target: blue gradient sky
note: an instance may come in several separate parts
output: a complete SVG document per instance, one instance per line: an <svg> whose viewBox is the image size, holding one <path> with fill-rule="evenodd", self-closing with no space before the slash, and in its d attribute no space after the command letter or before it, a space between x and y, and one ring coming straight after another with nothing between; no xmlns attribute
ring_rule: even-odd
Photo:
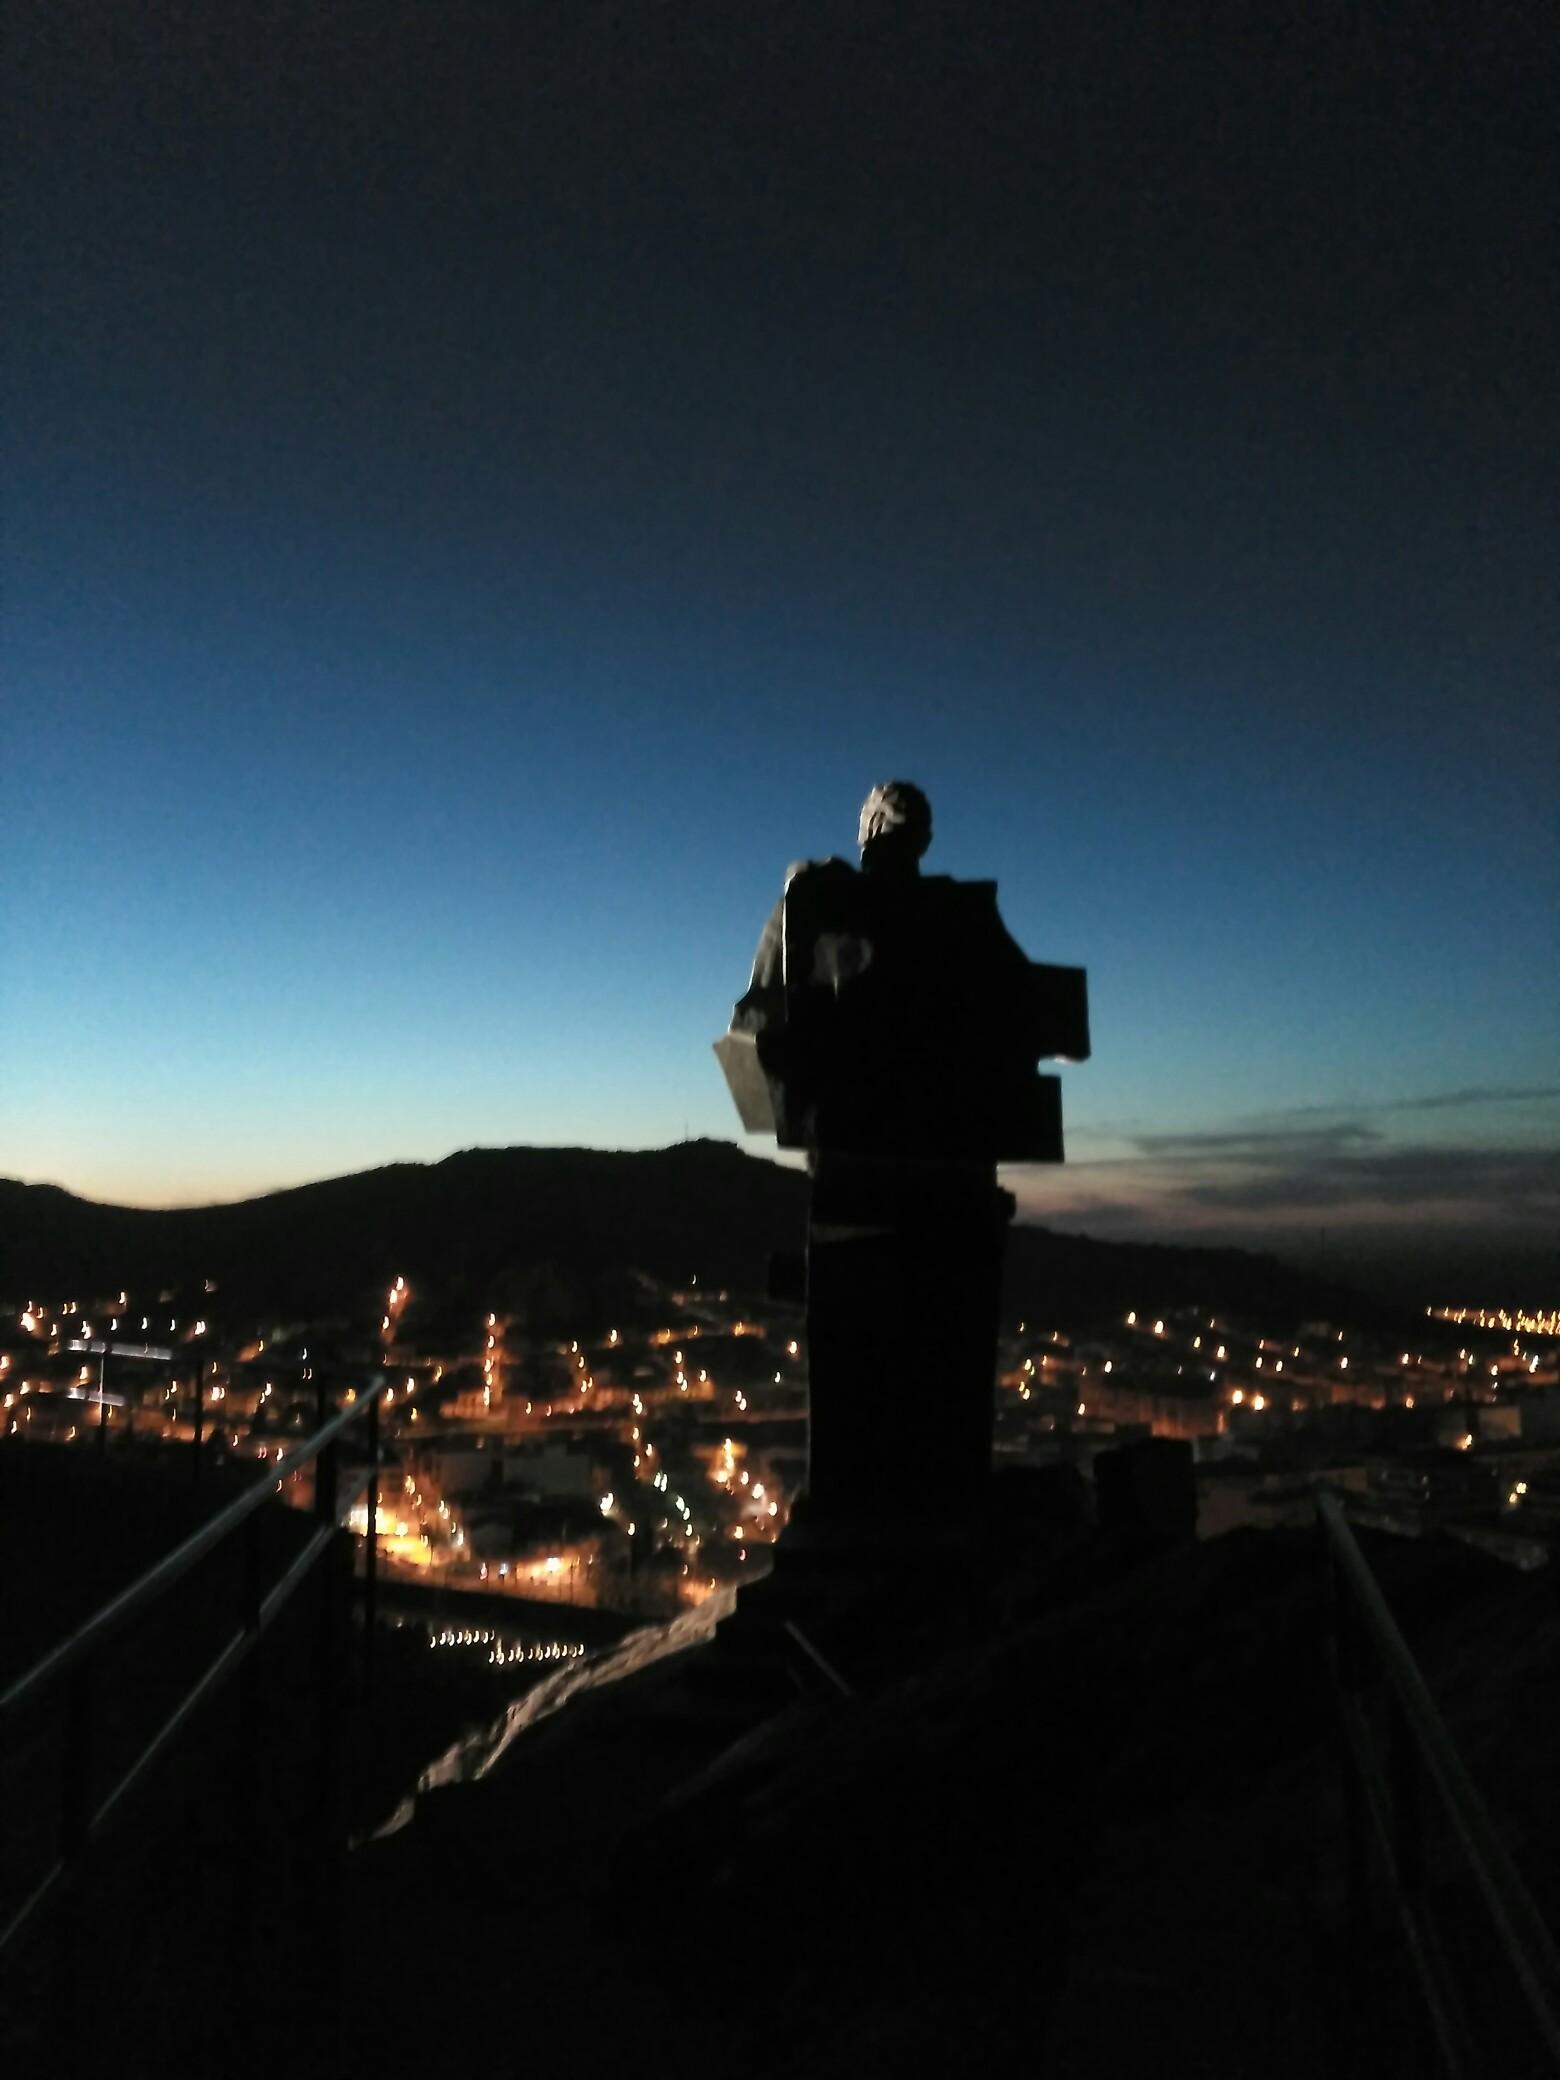
<svg viewBox="0 0 1560 2080"><path fill-rule="evenodd" d="M788 860L848 850L865 787L904 773L933 795L937 870L998 877L1007 922L1032 954L1090 967L1096 1056L1065 1078L1071 1164L1019 1180L1029 1210L1109 1234L1291 1235L1433 1226L1553 1241L1560 1120L1552 531L1540 478L1554 416L1537 339L1539 226L1526 213L1544 126L1518 54L1477 47L1428 77L1397 54L1254 42L1242 61L1075 34L1065 50L978 8L955 35L915 9L894 66L871 41L823 42L785 14L620 13L390 7L299 18L288 35L81 7L77 36L16 39L5 575L5 873L0 905L0 1171L136 1204L211 1199L479 1143L645 1144L738 1130L710 1054Z"/></svg>

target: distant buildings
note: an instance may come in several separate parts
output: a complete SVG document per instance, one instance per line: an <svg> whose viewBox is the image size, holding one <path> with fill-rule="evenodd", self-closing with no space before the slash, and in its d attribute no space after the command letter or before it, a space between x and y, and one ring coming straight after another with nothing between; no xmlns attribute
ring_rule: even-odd
<svg viewBox="0 0 1560 2080"><path fill-rule="evenodd" d="M806 1353L799 1309L729 1292L634 1290L634 1321L581 1321L569 1337L538 1336L498 1307L426 1305L401 1273L355 1305L343 1297L317 1320L225 1320L215 1293L24 1297L0 1314L0 1448L42 1439L91 1449L195 1449L275 1472L288 1499L306 1504L313 1489L285 1467L290 1446L373 1377L387 1377L381 1436L400 1481L386 1558L450 1581L556 1588L570 1569L573 1594L604 1600L664 1593L690 1599L758 1564L782 1531L805 1473ZM1097 1451L1143 1436L1191 1442L1199 1470L1205 1535L1229 1524L1301 1522L1321 1477L1410 1528L1450 1522L1503 1536L1551 1536L1560 1445L1560 1323L1537 1310L1475 1319L1452 1309L1429 1314L1398 1344L1342 1323L1270 1324L1182 1310L1141 1310L1079 1335L1015 1324L1000 1345L996 1450L1003 1466L1089 1465ZM914 1495L882 1496L870 1455L860 1473L864 1517L920 1506ZM935 1486L940 1424L921 1416L929 1494Z"/></svg>

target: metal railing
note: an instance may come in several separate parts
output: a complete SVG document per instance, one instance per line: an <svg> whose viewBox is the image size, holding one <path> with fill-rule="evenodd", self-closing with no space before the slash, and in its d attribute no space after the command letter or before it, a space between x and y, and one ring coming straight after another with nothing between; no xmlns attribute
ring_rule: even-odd
<svg viewBox="0 0 1560 2080"><path fill-rule="evenodd" d="M372 1687L379 1482L379 1407L388 1382L381 1376L335 1416L325 1421L323 1388L316 1397L320 1428L286 1452L288 1474L315 1465L314 1529L268 1590L263 1584L262 1513L280 1491L281 1481L269 1471L97 1612L0 1695L0 1732L63 1688L64 1709L57 1847L53 1860L0 1931L0 1958L50 1897L75 1883L94 1839L148 1775L201 1706L243 1665L298 1589L338 1540L343 1507L340 1455L342 1437L356 1426L364 1426L367 1461L357 1488L367 1488L362 1679L365 1693ZM94 1786L95 1729L104 1698L100 1678L104 1655L132 1624L228 1540L244 1536L237 1628L109 1788ZM321 1683L320 1710L331 1712L330 1683Z"/></svg>
<svg viewBox="0 0 1560 2080"><path fill-rule="evenodd" d="M1483 1899L1504 1958L1521 1991L1547 2060L1560 2073L1560 1952L1470 1778L1335 1493L1321 1489L1316 1501L1329 1647L1342 1731L1349 1902L1357 1911L1365 1899L1370 1838L1374 1837L1446 2072L1455 2080L1468 2080L1485 2069L1432 1912L1426 1850L1425 1788L1437 1796L1461 1857ZM1378 1684L1385 1692L1385 1755L1374 1731L1369 1699Z"/></svg>
<svg viewBox="0 0 1560 2080"><path fill-rule="evenodd" d="M170 1397L180 1391L181 1353L168 1346L132 1345L106 1339L67 1341L62 1347L74 1353L96 1354L100 1362L96 1388L54 1381L23 1384L22 1393L33 1392L35 1408L46 1406L55 1395L97 1413L95 1423L89 1413L84 1421L95 1433L98 1451L106 1453L110 1442L109 1410L120 1410L123 1423L120 1444L135 1444L137 1416L147 1413L130 1392L110 1392L107 1383L107 1358L113 1356L157 1364L167 1374ZM190 1461L193 1481L199 1484L206 1455L202 1447L220 1428L215 1405L225 1388L217 1383L218 1359L190 1352L187 1385L193 1449ZM240 1370L300 1372L305 1382L316 1376L305 1352L301 1359L272 1355L264 1358L227 1356L221 1360L229 1385ZM0 1423L0 1443L12 1436L23 1437L17 1419L8 1424ZM316 1386L316 1421L323 1422L323 1406ZM168 1411L153 1409L154 1420Z"/></svg>

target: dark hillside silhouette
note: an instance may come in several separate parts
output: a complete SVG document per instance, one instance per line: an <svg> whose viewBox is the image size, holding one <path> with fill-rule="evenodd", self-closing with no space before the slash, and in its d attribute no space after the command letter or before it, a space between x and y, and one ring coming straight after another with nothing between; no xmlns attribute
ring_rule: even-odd
<svg viewBox="0 0 1560 2080"><path fill-rule="evenodd" d="M198 1294L205 1279L217 1282L221 1311L285 1316L340 1312L392 1275L406 1275L427 1302L459 1307L510 1301L533 1286L540 1272L586 1294L611 1289L625 1270L638 1270L679 1290L695 1277L706 1287L762 1293L772 1251L800 1247L808 1189L803 1174L706 1139L659 1150L622 1152L532 1147L463 1151L434 1164L394 1164L229 1205L160 1211L95 1204L53 1187L0 1180L0 1301L24 1300L33 1293L92 1298L124 1286ZM1004 1308L1016 1318L1031 1310L1048 1325L1077 1326L1124 1308L1195 1304L1278 1317L1339 1313L1358 1321L1371 1310L1359 1296L1294 1274L1271 1257L1239 1251L1110 1244L1021 1225L1010 1235Z"/></svg>

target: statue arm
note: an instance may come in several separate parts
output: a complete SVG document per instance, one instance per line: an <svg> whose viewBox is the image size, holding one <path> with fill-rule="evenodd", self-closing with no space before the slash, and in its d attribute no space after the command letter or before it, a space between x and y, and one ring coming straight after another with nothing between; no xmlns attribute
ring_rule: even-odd
<svg viewBox="0 0 1560 2080"><path fill-rule="evenodd" d="M852 873L842 862L832 860L822 863L803 861L791 863L785 874L782 895L765 922L754 957L748 989L733 1008L731 1031L772 1035L772 1045L787 1022L785 959L786 912L787 894L798 877L823 877L842 871Z"/></svg>
<svg viewBox="0 0 1560 2080"><path fill-rule="evenodd" d="M731 1031L757 1033L771 1029L781 1017L781 995L783 984L784 896L772 908L763 928L755 954L748 989L733 1007Z"/></svg>

